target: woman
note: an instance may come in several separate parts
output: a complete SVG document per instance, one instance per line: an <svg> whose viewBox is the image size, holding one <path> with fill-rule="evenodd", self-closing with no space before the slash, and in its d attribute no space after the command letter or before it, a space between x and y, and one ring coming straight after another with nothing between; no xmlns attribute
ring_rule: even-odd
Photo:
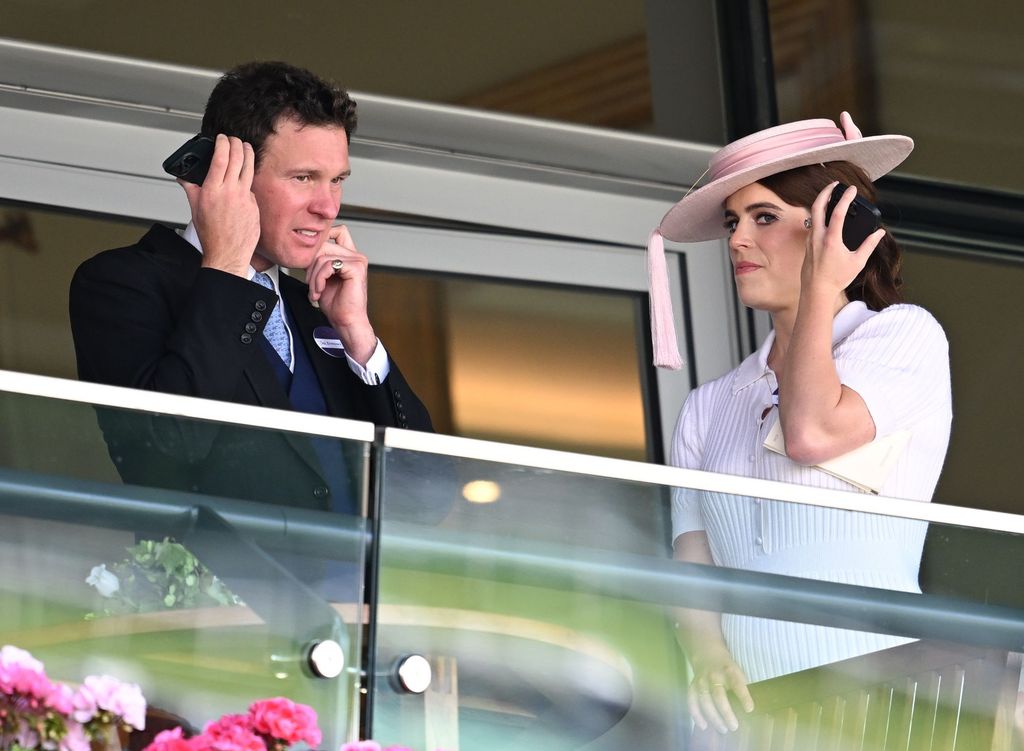
<svg viewBox="0 0 1024 751"><path fill-rule="evenodd" d="M901 163L914 145L906 136L863 137L845 112L839 129L831 120L802 121L762 131L728 145L712 157L708 183L673 206L652 238L652 318L659 364L678 359L669 328L659 235L689 243L727 236L738 296L746 306L770 313L774 328L760 348L735 370L691 392L680 414L670 457L675 466L846 490L857 489L856 478L840 479L817 466L875 441L902 444L902 453L879 489L881 495L930 501L950 439L951 405L947 341L939 324L922 308L901 303L900 249L884 229L876 230L856 248L846 248L841 237L845 215L856 194L874 199L872 182ZM680 560L919 593L918 572L926 523L679 488L673 498L674 556ZM730 691L746 711L753 709L747 683L894 646L905 639L750 617L680 610L680 639L695 671L687 697L697 727L737 728ZM826 226L826 205L836 183L849 185ZM784 455L764 447L774 427L782 427Z"/></svg>

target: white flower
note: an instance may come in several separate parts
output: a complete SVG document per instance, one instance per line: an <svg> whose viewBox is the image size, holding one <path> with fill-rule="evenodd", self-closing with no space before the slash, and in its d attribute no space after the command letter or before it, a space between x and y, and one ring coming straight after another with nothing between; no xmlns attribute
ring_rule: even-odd
<svg viewBox="0 0 1024 751"><path fill-rule="evenodd" d="M95 587L101 596L108 598L112 597L120 588L120 583L118 578L114 573L107 570L104 563L92 568L89 577L85 580L87 584Z"/></svg>

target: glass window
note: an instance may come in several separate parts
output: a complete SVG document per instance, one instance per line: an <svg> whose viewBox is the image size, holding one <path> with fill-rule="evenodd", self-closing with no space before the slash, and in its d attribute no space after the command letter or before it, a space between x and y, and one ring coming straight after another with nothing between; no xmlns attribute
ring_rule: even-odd
<svg viewBox="0 0 1024 751"><path fill-rule="evenodd" d="M641 460L648 458L646 445L642 353L638 348L644 314L641 295L467 278L433 277L377 270L370 276L371 317L378 332L429 409L439 432L478 438Z"/></svg>
<svg viewBox="0 0 1024 751"><path fill-rule="evenodd" d="M639 294L456 277L441 277L375 268L371 274L371 317L379 335L429 409L438 432L632 459L649 459L644 397L649 369L641 361L646 298ZM102 250L132 244L145 232L145 224L38 209L0 206L0 228L9 228L0 245L0 368L75 379L77 373L68 317L68 286L78 264Z"/></svg>
<svg viewBox="0 0 1024 751"><path fill-rule="evenodd" d="M913 136L917 148L900 171L924 177L1018 192L1024 190L1019 161L1006 157L1015 150L1024 121L1024 97L1020 96L1024 72L1024 57L1020 53L1019 31L1024 23L1024 5L996 0L938 5L914 0L824 1L820 0L770 0L769 9L779 117L782 122L809 117L836 117L843 108L850 111L866 133L897 132Z"/></svg>
<svg viewBox="0 0 1024 751"><path fill-rule="evenodd" d="M143 234L145 225L128 221L85 216L35 208L30 209L0 204L0 368L66 378L76 378L75 358L68 316L68 291L72 275L81 262L102 250L132 244Z"/></svg>
<svg viewBox="0 0 1024 751"><path fill-rule="evenodd" d="M904 252L904 273L907 280L906 295L913 302L927 308L941 323L950 342L954 419L950 450L935 498L945 503L1019 512L1020 483L1017 468L1023 447L1020 426L1024 420L1024 402L1012 392L1013 375L1024 370L1024 351L1013 333L1020 312L1019 291L1024 285L1024 264L1018 261L961 256L919 245L909 245ZM979 482L985 493L979 496Z"/></svg>

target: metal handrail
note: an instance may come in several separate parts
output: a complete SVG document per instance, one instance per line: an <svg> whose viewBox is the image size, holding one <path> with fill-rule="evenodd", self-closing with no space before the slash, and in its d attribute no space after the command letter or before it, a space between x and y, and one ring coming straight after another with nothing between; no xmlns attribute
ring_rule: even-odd
<svg viewBox="0 0 1024 751"><path fill-rule="evenodd" d="M430 572L571 591L664 607L694 608L850 629L1024 651L1024 609L966 601L960 598L902 592L773 574L680 562L664 558L518 539L490 537L385 519L381 564L390 567L420 569L428 559ZM283 548L329 559L370 541L371 534L356 517L145 488L81 481L0 469L0 513L111 528L145 531L163 535L193 528L206 507L231 528L236 539L274 550ZM281 587L290 587L290 577L279 577Z"/></svg>
<svg viewBox="0 0 1024 751"><path fill-rule="evenodd" d="M388 428L385 432L384 446L389 449L406 450L524 467L573 473L606 479L714 492L893 517L1024 535L1024 515L886 497L870 494L805 486L741 476L714 473L583 454Z"/></svg>

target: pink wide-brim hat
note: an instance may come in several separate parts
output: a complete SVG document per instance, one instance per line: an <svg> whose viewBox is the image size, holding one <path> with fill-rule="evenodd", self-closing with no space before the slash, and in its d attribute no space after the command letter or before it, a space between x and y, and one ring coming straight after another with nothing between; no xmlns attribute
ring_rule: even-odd
<svg viewBox="0 0 1024 751"><path fill-rule="evenodd" d="M900 135L887 135L863 137L849 119L846 135L833 121L826 119L811 119L776 126L744 137L720 149L710 160L706 184L685 196L666 213L658 229L665 238L679 242L694 242L726 237L723 203L730 195L762 178L794 168L825 162L846 161L859 166L872 181L888 173L907 158L914 146L912 138Z"/></svg>
<svg viewBox="0 0 1024 751"><path fill-rule="evenodd" d="M846 161L860 167L872 181L886 174L904 161L913 149L913 139L902 135L863 136L847 112L840 117L841 129L830 119L802 120L766 129L737 140L716 152L710 160L706 184L686 195L667 212L649 240L648 249L652 328L656 366L680 368L681 362L676 345L665 268L663 238L679 242L697 242L727 237L723 203L733 193L761 179L787 170L819 163Z"/></svg>

